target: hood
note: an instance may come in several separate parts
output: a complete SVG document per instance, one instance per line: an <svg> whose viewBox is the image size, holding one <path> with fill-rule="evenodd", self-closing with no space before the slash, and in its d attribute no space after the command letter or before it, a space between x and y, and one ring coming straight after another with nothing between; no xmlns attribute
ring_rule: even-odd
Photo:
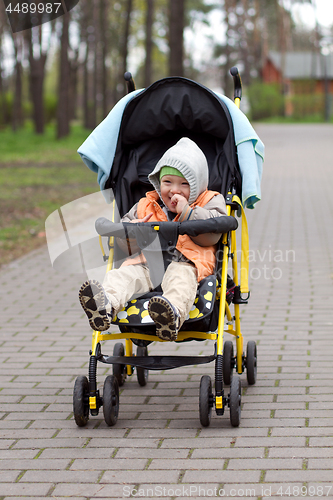
<svg viewBox="0 0 333 500"><path fill-rule="evenodd" d="M158 162L153 170L147 177L160 196L160 182L159 177L161 168L164 166L169 166L175 168L181 172L181 173L189 183L190 187L190 196L188 202L190 205L196 200L201 193L207 189L208 185L208 166L206 158L204 154L197 144L185 136L179 140L176 144L167 150Z"/></svg>

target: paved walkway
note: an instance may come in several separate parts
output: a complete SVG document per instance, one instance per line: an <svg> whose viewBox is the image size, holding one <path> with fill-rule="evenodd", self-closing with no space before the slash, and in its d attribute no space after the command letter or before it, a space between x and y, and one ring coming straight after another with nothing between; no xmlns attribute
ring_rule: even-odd
<svg viewBox="0 0 333 500"><path fill-rule="evenodd" d="M178 369L163 373L151 373L146 388L138 386L135 375L125 385L121 395L119 420L113 429L105 425L102 414L91 418L86 428L77 428L72 417L72 388L77 375L86 374L91 334L77 300L77 289L83 277L57 274L51 269L47 252L43 249L15 262L1 273L1 322L0 459L0 499L28 498L122 498L129 497L152 498L253 497L272 497L276 498L333 496L333 340L332 287L333 209L332 126L259 125L256 129L266 145L267 153L263 183L263 199L249 217L251 249L251 302L242 311L242 329L246 340L257 340L259 364L257 385L249 387L243 374L243 405L241 426L237 429L230 426L228 409L222 418L214 414L210 428L201 428L198 416L198 388L202 373L213 374L213 365ZM164 352L176 353L212 354L212 342L165 346ZM103 365L98 372L101 387L109 369ZM161 353L161 345L152 345L150 352ZM106 352L112 354L112 342Z"/></svg>

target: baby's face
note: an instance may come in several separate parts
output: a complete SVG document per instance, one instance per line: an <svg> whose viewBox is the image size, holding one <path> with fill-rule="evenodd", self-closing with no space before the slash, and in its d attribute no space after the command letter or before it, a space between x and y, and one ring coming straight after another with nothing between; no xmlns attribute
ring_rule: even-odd
<svg viewBox="0 0 333 500"><path fill-rule="evenodd" d="M186 179L178 176L172 175L166 175L162 177L160 183L161 197L166 207L172 212L177 213L177 201L174 199L172 200L175 194L179 195L185 198L186 201L188 201L190 194L190 185Z"/></svg>

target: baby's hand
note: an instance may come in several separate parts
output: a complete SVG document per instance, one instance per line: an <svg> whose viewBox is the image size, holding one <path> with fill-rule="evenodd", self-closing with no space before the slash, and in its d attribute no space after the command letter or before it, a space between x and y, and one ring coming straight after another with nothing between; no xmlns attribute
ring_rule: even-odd
<svg viewBox="0 0 333 500"><path fill-rule="evenodd" d="M174 194L171 199L171 203L174 208L178 214L180 214L188 203L187 199L183 196L179 194Z"/></svg>
<svg viewBox="0 0 333 500"><path fill-rule="evenodd" d="M144 218L140 219L135 219L129 222L133 223L146 222L153 216L153 212L151 212L151 213L145 216Z"/></svg>

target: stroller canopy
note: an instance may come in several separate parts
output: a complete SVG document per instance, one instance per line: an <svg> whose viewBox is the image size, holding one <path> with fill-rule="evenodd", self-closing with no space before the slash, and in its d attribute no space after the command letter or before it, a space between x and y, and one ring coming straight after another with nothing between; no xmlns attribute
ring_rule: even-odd
<svg viewBox="0 0 333 500"><path fill-rule="evenodd" d="M229 111L230 104L234 106L232 102L226 104L222 98L207 88L191 80L179 77L169 77L156 82L143 91L136 91L123 98L78 150L89 168L98 172L101 189L111 188L114 193L120 216L124 215L146 192L153 189L147 177L166 150L173 145L182 137L188 137L197 143L206 156L209 168L209 189L221 192L224 196L233 186L240 197L242 192L242 177L240 173L235 142L233 121ZM110 150L109 158L101 157L100 150ZM95 159L88 155L91 150L95 151ZM243 119L248 123L246 117L237 109Z"/></svg>
<svg viewBox="0 0 333 500"><path fill-rule="evenodd" d="M241 186L241 179L238 168L232 122L227 108L211 91L196 83L183 78L167 78L156 82L129 102L124 111L119 133L115 156L110 175L105 187L114 189L117 206L121 215L127 211L148 191L153 189L147 177L166 150L177 142L180 138L185 136L195 141L207 157L209 169L209 188L226 194L232 182L239 193Z"/></svg>

